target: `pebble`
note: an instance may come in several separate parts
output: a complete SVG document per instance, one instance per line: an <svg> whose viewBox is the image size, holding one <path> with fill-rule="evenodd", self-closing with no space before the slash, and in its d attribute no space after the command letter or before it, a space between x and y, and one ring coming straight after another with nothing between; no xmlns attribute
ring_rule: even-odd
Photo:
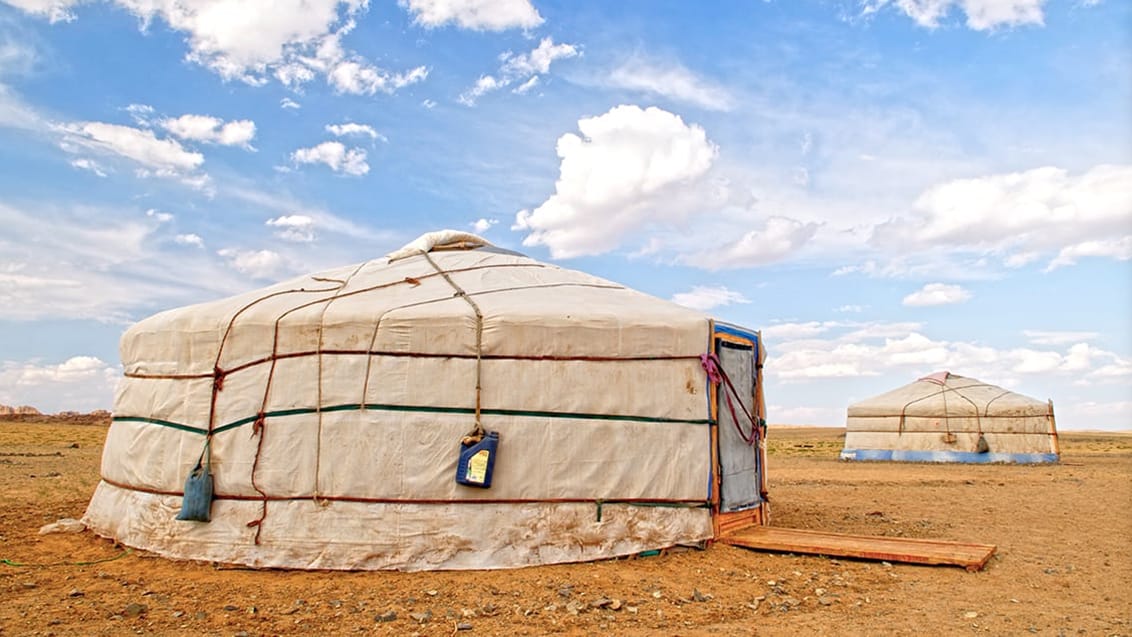
<svg viewBox="0 0 1132 637"><path fill-rule="evenodd" d="M130 603L125 608L123 612L123 616L130 618L136 618L146 613L147 609L145 605L137 603Z"/></svg>
<svg viewBox="0 0 1132 637"><path fill-rule="evenodd" d="M693 594L693 600L697 602L706 602L712 600L713 596L709 594L705 594L701 592L697 589L694 589Z"/></svg>
<svg viewBox="0 0 1132 637"><path fill-rule="evenodd" d="M181 610L176 610L178 611L173 611L172 616L172 617L177 618L179 618L186 614L185 613L185 612Z"/></svg>
<svg viewBox="0 0 1132 637"><path fill-rule="evenodd" d="M834 600L830 597L822 596L818 598L819 605L827 606L832 605Z"/></svg>
<svg viewBox="0 0 1132 637"><path fill-rule="evenodd" d="M390 610L385 613L381 614L375 616L375 621L382 623L392 622L396 620L398 616L395 611Z"/></svg>
<svg viewBox="0 0 1132 637"><path fill-rule="evenodd" d="M73 598L76 597L81 597L85 595L84 592L76 588L71 590L68 594L68 596Z"/></svg>
<svg viewBox="0 0 1132 637"><path fill-rule="evenodd" d="M613 602L613 600L603 597L598 599L591 602L590 606L597 609L604 608L610 606Z"/></svg>
<svg viewBox="0 0 1132 637"><path fill-rule="evenodd" d="M456 625L456 631L470 631L473 627L471 623L461 622Z"/></svg>
<svg viewBox="0 0 1132 637"><path fill-rule="evenodd" d="M223 607L223 610L228 611L233 611L240 610L238 606L232 604L228 604Z"/></svg>
<svg viewBox="0 0 1132 637"><path fill-rule="evenodd" d="M234 637L249 637L249 633L246 631L240 631L236 633L235 633Z"/></svg>
<svg viewBox="0 0 1132 637"><path fill-rule="evenodd" d="M203 620L207 618L207 612L203 611L199 611L194 614L194 619L197 620Z"/></svg>
<svg viewBox="0 0 1132 637"><path fill-rule="evenodd" d="M427 610L424 612L418 612L410 613L410 617L419 623L423 624L428 622L432 618L432 614L431 610Z"/></svg>
<svg viewBox="0 0 1132 637"><path fill-rule="evenodd" d="M964 613L964 617L968 619L973 619L978 617L978 613L974 611L969 611Z"/></svg>

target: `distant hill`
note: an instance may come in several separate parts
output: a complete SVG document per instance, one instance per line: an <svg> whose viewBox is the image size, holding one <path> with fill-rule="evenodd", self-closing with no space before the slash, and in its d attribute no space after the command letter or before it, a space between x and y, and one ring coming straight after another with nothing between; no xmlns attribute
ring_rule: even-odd
<svg viewBox="0 0 1132 637"><path fill-rule="evenodd" d="M98 410L88 413L83 413L72 411L66 411L55 414L44 414L34 407L28 406L20 406L14 407L0 404L0 422L45 423L87 425L110 425L111 412L104 410Z"/></svg>

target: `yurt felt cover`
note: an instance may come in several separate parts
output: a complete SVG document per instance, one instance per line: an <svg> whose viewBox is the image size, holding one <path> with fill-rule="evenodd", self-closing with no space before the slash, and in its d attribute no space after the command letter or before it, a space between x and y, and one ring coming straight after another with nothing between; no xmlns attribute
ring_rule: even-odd
<svg viewBox="0 0 1132 637"><path fill-rule="evenodd" d="M389 257L299 278L228 299L164 312L133 325L120 340L124 370L102 459L101 479L84 518L94 532L162 555L272 567L339 569L438 569L499 568L610 557L711 538L711 458L706 381L699 356L710 348L711 320L703 314L580 272L560 268L492 247L471 234L433 232ZM501 433L491 489L461 486L454 481L460 438L474 428L477 414L485 429ZM176 521L183 482L209 440L216 495L209 523Z"/></svg>
<svg viewBox="0 0 1132 637"><path fill-rule="evenodd" d="M988 463L999 462L1038 463L1058 461L1058 445L1052 405L987 383L946 372L939 372L883 394L849 405L847 412L845 445L840 457L849 460L881 460Z"/></svg>

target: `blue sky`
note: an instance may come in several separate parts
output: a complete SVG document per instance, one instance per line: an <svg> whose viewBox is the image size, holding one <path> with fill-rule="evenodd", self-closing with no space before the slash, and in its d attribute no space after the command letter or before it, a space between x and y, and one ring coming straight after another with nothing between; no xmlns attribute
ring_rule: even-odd
<svg viewBox="0 0 1132 637"><path fill-rule="evenodd" d="M0 401L53 411L110 408L118 374L117 337L131 322L163 309L222 297L299 274L379 257L428 230L476 230L495 244L608 278L763 331L769 352L766 392L771 422L839 425L846 405L943 368L1055 402L1061 428L1132 429L1132 7L1110 0L850 0L700 3L643 1L550 3L524 0L275 0L0 0Z"/></svg>

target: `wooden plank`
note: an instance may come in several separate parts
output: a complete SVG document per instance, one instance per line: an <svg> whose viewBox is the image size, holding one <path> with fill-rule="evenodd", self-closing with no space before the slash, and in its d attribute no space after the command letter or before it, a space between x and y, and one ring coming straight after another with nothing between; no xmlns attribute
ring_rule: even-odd
<svg viewBox="0 0 1132 637"><path fill-rule="evenodd" d="M981 570L996 550L996 546L940 540L854 535L818 531L761 526L747 528L718 538L718 542L760 550L809 554L934 565L952 565L965 567L969 571Z"/></svg>

